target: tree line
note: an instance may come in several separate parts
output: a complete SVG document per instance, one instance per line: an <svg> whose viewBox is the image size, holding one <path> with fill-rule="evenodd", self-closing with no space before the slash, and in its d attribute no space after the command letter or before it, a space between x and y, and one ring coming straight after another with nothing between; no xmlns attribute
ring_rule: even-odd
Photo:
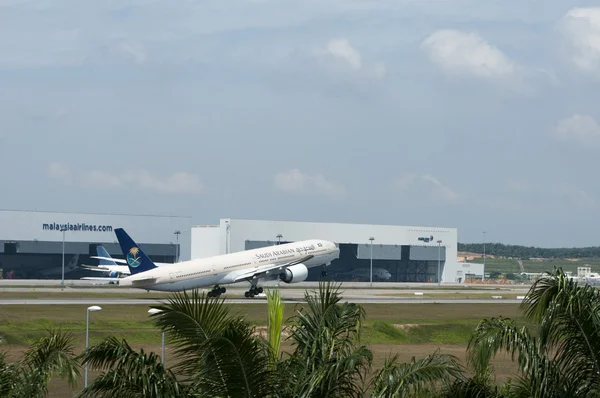
<svg viewBox="0 0 600 398"><path fill-rule="evenodd" d="M391 355L380 369L373 369L373 352L360 340L365 314L360 305L341 301L338 286L322 282L318 291L305 294L306 306L298 308L289 320L289 326L283 326L283 303L277 290L268 292L267 305L268 317L267 338L255 332L255 328L241 314L232 314L227 303L221 298L211 298L196 291L177 293L152 316L156 326L168 335L178 361L169 368L163 366L159 354L130 348L127 341L109 337L77 356L73 351L72 336L59 331L49 331L49 335L31 347L21 362L8 363L0 355L0 397L41 397L47 394L48 380L57 374L75 383L80 373L80 366L86 364L102 373L87 387L75 393L77 397L144 397L148 398L195 397L300 398L390 397L467 397L492 398L541 397L545 398L598 396L600 387L600 292L589 286L580 286L559 269L535 281L520 308L530 327L519 327L509 317L483 319L475 329L468 345L468 359L465 367L453 356L434 352L423 358L400 363L397 355ZM515 362L514 377L501 384L496 383L491 361L498 353L510 353ZM293 349L285 354L280 348L284 328L288 333Z"/></svg>
<svg viewBox="0 0 600 398"><path fill-rule="evenodd" d="M496 256L522 259L535 258L581 258L600 257L600 246L585 247L579 248L547 248L531 247L516 245L509 245L498 243L485 243L485 253ZM484 243L458 243L457 248L458 251L477 253L481 254L484 253Z"/></svg>

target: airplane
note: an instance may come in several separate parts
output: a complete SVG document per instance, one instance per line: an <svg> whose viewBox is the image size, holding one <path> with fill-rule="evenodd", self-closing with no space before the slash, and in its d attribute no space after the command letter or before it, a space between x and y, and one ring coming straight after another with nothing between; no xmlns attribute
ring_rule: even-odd
<svg viewBox="0 0 600 398"><path fill-rule="evenodd" d="M45 269L39 271L40 276L47 277L60 277L62 274L62 266L56 267ZM80 255L76 253L69 262L70 263L65 264L64 269L64 273L66 274L76 270L78 267L77 263Z"/></svg>
<svg viewBox="0 0 600 398"><path fill-rule="evenodd" d="M126 265L118 265L117 263L127 264L126 260L116 259L112 258L105 248L102 245L96 246L97 256L90 256L90 258L99 259L99 265L97 266L87 265L81 264L82 267L88 270L102 272L106 273L107 276L113 278L119 278L125 275L130 275L129 267ZM84 277L80 279L105 281L105 278L97 277ZM171 265L173 263L160 263L156 262L157 266Z"/></svg>
<svg viewBox="0 0 600 398"><path fill-rule="evenodd" d="M358 268L348 272L341 272L336 274L336 276L350 276L352 279L357 277L370 279L370 268ZM374 279L376 278L382 280L388 280L393 276L387 269L383 268L372 268L372 274Z"/></svg>
<svg viewBox="0 0 600 398"><path fill-rule="evenodd" d="M158 291L179 291L205 287L213 287L208 293L209 297L215 297L226 292L224 285L246 282L250 284L249 290L245 292L245 297L253 297L264 292L263 288L258 286L259 281L275 277L286 283L296 283L304 281L308 275L308 268L323 266L323 273L326 273L326 266L339 256L339 249L334 242L314 239L248 250L210 257L185 261L173 264L168 267L157 267L122 228L116 228L115 233L127 262L131 275L118 280L118 285Z"/></svg>

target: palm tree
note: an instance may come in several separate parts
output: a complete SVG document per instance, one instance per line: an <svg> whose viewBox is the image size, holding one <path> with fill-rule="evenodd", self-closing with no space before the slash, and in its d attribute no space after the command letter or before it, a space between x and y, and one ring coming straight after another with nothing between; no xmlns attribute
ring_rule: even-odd
<svg viewBox="0 0 600 398"><path fill-rule="evenodd" d="M175 355L180 361L169 370L164 369L156 355L133 351L124 340L120 342L110 338L89 350L83 357L83 362L106 371L82 392L82 396L132 396L156 397L195 396L230 397L263 397L272 396L278 384L274 370L269 367L271 355L267 340L255 334L254 328L240 315L231 315L229 307L221 297L210 297L195 290L191 292L175 293L165 304L156 306L161 312L152 315L155 324L168 335L175 348Z"/></svg>
<svg viewBox="0 0 600 398"><path fill-rule="evenodd" d="M372 352L364 345L360 344L360 336L361 326L364 319L364 311L359 305L351 303L340 303L339 287L329 283L320 282L318 292L305 292L305 300L308 308L302 307L296 310L295 315L288 320L293 324L289 327L291 341L296 350L279 364L278 371L288 377L283 396L292 397L359 397L364 395L366 384L366 378L372 366Z"/></svg>
<svg viewBox="0 0 600 398"><path fill-rule="evenodd" d="M0 397L42 397L48 394L47 388L53 374L66 379L74 387L80 375L79 367L73 347L74 338L72 334L63 332L59 329L47 330L48 335L33 343L25 354L24 359L15 363L9 364L5 361L4 354L0 354Z"/></svg>
<svg viewBox="0 0 600 398"><path fill-rule="evenodd" d="M288 375L288 382L285 397L364 397L370 389L373 397L388 397L421 396L425 393L434 391L432 385L443 386L462 375L462 371L455 357L436 352L426 358L408 363L399 363L397 355L387 360L384 368L380 370L369 380L372 369L373 354L366 345L361 344L360 337L365 315L363 307L353 303L341 302L339 287L331 282L320 282L318 292L304 294L308 308L300 308L291 319L292 323L290 337L296 350L279 366L283 373Z"/></svg>
<svg viewBox="0 0 600 398"><path fill-rule="evenodd" d="M270 361L269 366L272 371L276 370L279 357L281 341L282 329L284 310L284 304L278 289L272 290L269 289L266 291L268 308L268 338L270 353Z"/></svg>
<svg viewBox="0 0 600 398"><path fill-rule="evenodd" d="M410 363L399 363L397 354L386 361L383 368L377 372L373 380L373 387L372 396L380 398L405 397L438 397L442 395L439 389L451 384L454 380L459 380L463 375L463 371L456 357L449 355L443 355L437 351L418 361L413 357Z"/></svg>
<svg viewBox="0 0 600 398"><path fill-rule="evenodd" d="M120 341L113 337L109 337L98 345L93 346L82 356L83 362L92 368L106 370L91 383L92 384L79 393L78 397L134 397L163 398L192 396L186 385L180 384L172 371L164 368L158 356L153 353L145 353L143 349L138 352L134 351L124 339Z"/></svg>
<svg viewBox="0 0 600 398"><path fill-rule="evenodd" d="M290 398L295 397L364 397L370 388L377 397L406 396L438 390L425 387L445 385L462 373L453 357L435 353L421 360L402 365L394 357L370 380L373 356L367 346L361 343L360 335L365 315L363 308L356 304L341 301L338 284L320 282L318 292L305 292L306 304L296 309L294 316L288 319L293 352L280 355L280 348L284 306L278 291L267 291L268 311L268 339L256 334L254 329L241 315L232 315L223 298L211 298L197 291L176 293L163 305L155 306L160 312L153 315L154 323L170 337L178 363L169 369L163 368L156 354L132 350L126 342L110 338L88 350L83 356L83 362L104 371L90 386L81 393L81 397L189 397L193 396Z"/></svg>
<svg viewBox="0 0 600 398"><path fill-rule="evenodd" d="M517 358L519 373L514 384L508 386L510 396L519 397L587 397L600 395L600 294L598 290L588 285L580 286L570 278L559 268L535 281L521 307L526 319L538 329L533 333L526 327L518 328L513 320L505 318L495 318L483 320L477 328L469 344L469 360L478 371L489 368L489 361L500 351L510 353L513 359Z"/></svg>

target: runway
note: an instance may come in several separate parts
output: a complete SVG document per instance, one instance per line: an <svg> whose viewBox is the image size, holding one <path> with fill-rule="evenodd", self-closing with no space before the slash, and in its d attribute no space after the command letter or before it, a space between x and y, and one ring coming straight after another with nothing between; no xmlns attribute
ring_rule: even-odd
<svg viewBox="0 0 600 398"><path fill-rule="evenodd" d="M155 305L161 303L165 303L166 299L154 299L90 298L47 299L44 298L23 299L16 298L14 299L0 299L0 305ZM342 302L346 301L359 304L493 304L518 304L523 301L519 299L440 299L432 298L428 299L418 298L382 297L350 297L342 300ZM232 304L255 304L266 303L266 298L262 297L256 297L249 299L237 298L227 299L226 302ZM301 298L284 298L284 303L303 303L306 301Z"/></svg>
<svg viewBox="0 0 600 398"><path fill-rule="evenodd" d="M365 304L421 304L425 303L456 304L481 304L502 303L513 304L520 303L527 292L530 286L516 285L503 285L497 286L456 284L439 286L429 283L373 283L373 287L367 283L345 282L338 287L343 301ZM59 280L0 280L0 305L154 305L165 301L172 293L152 291L148 292L142 289L120 287L116 285L95 284L88 280L66 280L63 286ZM296 284L274 283L264 284L265 288L278 287L284 301L290 303L303 303L306 291L318 291L319 282L304 282ZM266 302L266 297L244 298L245 286L232 285L227 287L227 293L223 296L230 304L253 304Z"/></svg>

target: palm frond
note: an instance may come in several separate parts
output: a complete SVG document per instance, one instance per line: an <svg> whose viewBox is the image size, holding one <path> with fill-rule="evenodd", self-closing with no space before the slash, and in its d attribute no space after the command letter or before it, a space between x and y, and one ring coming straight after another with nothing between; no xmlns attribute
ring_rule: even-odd
<svg viewBox="0 0 600 398"><path fill-rule="evenodd" d="M470 340L467 349L468 353L467 360L468 365L474 369L476 373L481 374L485 373L488 369L490 360L501 350L510 354L513 361L517 355L519 367L522 371L527 372L532 368L538 367L535 362L540 359L542 355L539 351L536 338L532 336L525 327L518 329L514 321L508 318L498 317L499 318L484 319L479 323Z"/></svg>
<svg viewBox="0 0 600 398"><path fill-rule="evenodd" d="M270 355L268 344L263 338L256 336L254 328L241 316L230 315L229 305L220 297L211 298L195 290L190 293L186 292L177 293L165 304L154 307L162 311L153 315L155 322L169 337L169 341L176 347L175 353L180 363L174 367L174 371L179 374L198 391L207 396L225 396L256 397L269 395L272 385L269 381L275 376L269 367Z"/></svg>
<svg viewBox="0 0 600 398"><path fill-rule="evenodd" d="M361 396L366 383L364 378L372 366L372 353L367 347L359 345L361 324L365 312L359 305L348 303L340 303L339 287L329 282L320 282L318 291L305 293L306 306L296 310L294 316L289 319L292 323L288 330L295 350L289 357L281 362L278 371L287 374L289 379L286 396L305 397L330 397Z"/></svg>
<svg viewBox="0 0 600 398"><path fill-rule="evenodd" d="M284 305L279 289L267 290L268 320L268 338L271 355L271 369L275 368L277 360L279 356L281 340L283 318L284 312Z"/></svg>
<svg viewBox="0 0 600 398"><path fill-rule="evenodd" d="M410 363L398 363L398 354L386 360L384 367L376 374L373 383L373 391L372 396L381 398L388 397L395 397L418 396L432 390L431 387L437 383L446 384L450 383L453 379L463 376L463 370L454 356L439 354L439 350L422 359L418 360L413 359Z"/></svg>
<svg viewBox="0 0 600 398"><path fill-rule="evenodd" d="M174 374L163 367L159 356L153 353L146 353L143 349L137 352L132 349L124 339L120 341L113 337L109 337L99 344L91 347L83 356L83 363L88 364L91 368L106 370L78 395L82 397L142 397L157 398L184 397L188 392L187 388L178 382Z"/></svg>
<svg viewBox="0 0 600 398"><path fill-rule="evenodd" d="M532 287L528 296L522 305L526 316L539 324L539 335L540 345L544 351L555 351L554 359L563 374L568 374L570 379L579 380L579 385L587 385L591 388L597 388L600 384L600 292L594 287L587 285L579 285L559 268L547 276L537 280Z"/></svg>

